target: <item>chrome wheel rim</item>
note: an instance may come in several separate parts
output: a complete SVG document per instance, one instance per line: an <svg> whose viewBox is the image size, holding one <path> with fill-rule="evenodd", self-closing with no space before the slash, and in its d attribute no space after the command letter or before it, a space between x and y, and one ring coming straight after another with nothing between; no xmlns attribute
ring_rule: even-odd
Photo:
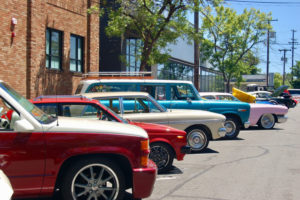
<svg viewBox="0 0 300 200"><path fill-rule="evenodd" d="M234 135L234 134L236 130L236 126L234 122L232 121L225 121L225 124L224 125L226 129L226 136L230 136L229 137Z"/></svg>
<svg viewBox="0 0 300 200"><path fill-rule="evenodd" d="M275 122L274 116L271 114L264 114L261 119L261 123L262 127L267 129L272 128Z"/></svg>
<svg viewBox="0 0 300 200"><path fill-rule="evenodd" d="M91 164L84 167L77 172L72 181L71 189L72 195L74 200L95 200L102 199L107 200L105 199L115 200L118 195L120 186L117 176L112 169L105 165L99 164Z"/></svg>
<svg viewBox="0 0 300 200"><path fill-rule="evenodd" d="M149 158L157 165L158 170L162 169L168 165L170 158L169 151L162 146L158 145L155 145L151 147Z"/></svg>
<svg viewBox="0 0 300 200"><path fill-rule="evenodd" d="M207 141L207 138L204 132L200 130L196 129L198 130L194 130L188 134L187 139L188 145L193 149L197 150L201 150L205 145Z"/></svg>

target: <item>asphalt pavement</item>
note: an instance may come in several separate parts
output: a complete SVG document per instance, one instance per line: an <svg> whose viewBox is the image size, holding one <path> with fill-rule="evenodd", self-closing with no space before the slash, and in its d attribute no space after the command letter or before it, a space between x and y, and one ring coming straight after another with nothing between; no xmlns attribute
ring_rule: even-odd
<svg viewBox="0 0 300 200"><path fill-rule="evenodd" d="M202 153L185 155L184 161L174 161L174 170L167 174L162 174L158 175L153 193L147 200L252 200L300 200L300 105L295 108L289 109L287 122L282 124L276 124L273 130L263 130L256 127L251 127L250 129L242 130L237 139L233 140L219 140L210 142L208 151Z"/></svg>

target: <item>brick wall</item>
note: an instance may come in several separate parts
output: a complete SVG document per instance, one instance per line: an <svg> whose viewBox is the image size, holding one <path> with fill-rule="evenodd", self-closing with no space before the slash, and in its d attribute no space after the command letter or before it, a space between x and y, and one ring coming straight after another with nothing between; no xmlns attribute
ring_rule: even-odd
<svg viewBox="0 0 300 200"><path fill-rule="evenodd" d="M22 1L12 0L8 2L1 0L0 17L2 23L0 25L0 34L4 36L0 38L0 79L5 81L28 98L32 98L39 95L54 94L70 94L74 93L82 74L69 71L70 39L70 35L73 34L84 37L84 72L91 71L99 71L99 17L96 15L87 15L86 11L89 5L96 5L96 1L86 0L34 0L36 1L26 0ZM63 32L63 51L62 70L50 70L45 68L45 39L47 27L59 30ZM14 27L16 35L12 41L11 34L11 18L14 17L18 20L18 24Z"/></svg>

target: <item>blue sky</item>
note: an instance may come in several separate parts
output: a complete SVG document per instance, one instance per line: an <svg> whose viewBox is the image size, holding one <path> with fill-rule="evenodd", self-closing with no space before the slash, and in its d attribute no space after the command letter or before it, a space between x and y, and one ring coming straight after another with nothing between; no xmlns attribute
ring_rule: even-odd
<svg viewBox="0 0 300 200"><path fill-rule="evenodd" d="M281 61L281 57L283 57L283 52L279 52L279 49L291 49L291 45L287 44L292 41L292 29L296 29L295 35L295 39L300 43L300 0L236 0L239 1L245 1L243 2L227 2L228 6L235 9L239 14L245 9L255 8L267 13L271 12L273 18L278 20L271 23L276 34L276 43L270 45L270 57L269 72L279 72L281 75L283 72L283 61ZM261 61L258 67L262 69L262 73L266 73L267 47L263 43L257 47L257 54ZM292 61L292 54L290 50L285 54L288 59L286 65L286 71L287 73L291 71L290 69ZM300 45L295 47L297 48L294 52L294 64L296 60L300 60ZM269 2L267 3L249 3L251 2ZM277 4L271 2L277 2Z"/></svg>

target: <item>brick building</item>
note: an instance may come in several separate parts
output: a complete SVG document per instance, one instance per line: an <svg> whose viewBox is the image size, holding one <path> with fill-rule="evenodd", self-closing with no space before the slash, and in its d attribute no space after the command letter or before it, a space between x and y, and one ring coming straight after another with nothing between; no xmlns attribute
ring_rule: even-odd
<svg viewBox="0 0 300 200"><path fill-rule="evenodd" d="M81 78L82 73L99 70L99 17L96 15L88 15L86 11L92 5L99 6L97 1L91 0L9 0L0 0L0 79L6 82L27 98L32 98L44 94L72 94Z"/></svg>

